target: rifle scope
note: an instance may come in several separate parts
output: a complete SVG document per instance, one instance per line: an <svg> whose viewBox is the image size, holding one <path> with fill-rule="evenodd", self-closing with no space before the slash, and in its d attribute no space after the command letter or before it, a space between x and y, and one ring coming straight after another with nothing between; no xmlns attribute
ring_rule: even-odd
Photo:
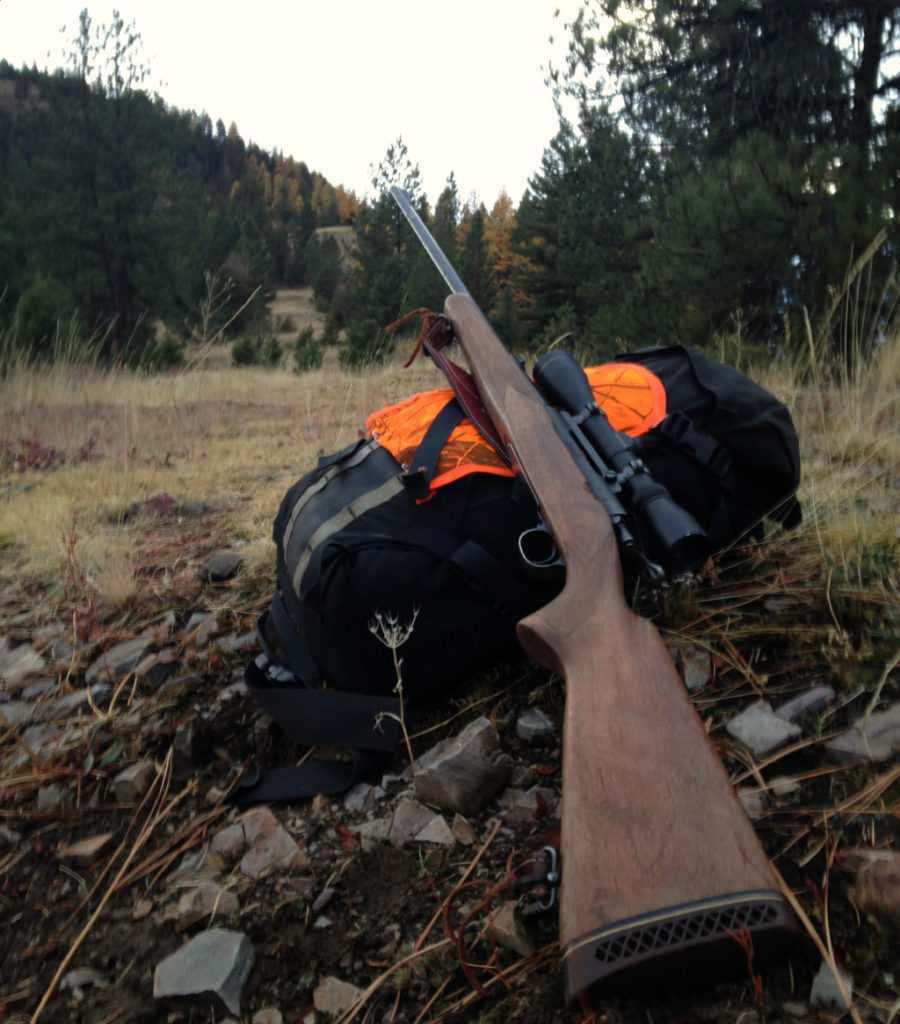
<svg viewBox="0 0 900 1024"><path fill-rule="evenodd" d="M615 479L614 489L619 490L631 509L647 556L664 567L667 572L675 573L699 566L709 554L708 536L691 514L674 501L665 487L654 480L631 438L613 429L606 416L596 403L584 370L570 354L562 350L555 350L542 355L536 363L533 376L536 385L548 402L567 413L601 459L608 464Z"/></svg>

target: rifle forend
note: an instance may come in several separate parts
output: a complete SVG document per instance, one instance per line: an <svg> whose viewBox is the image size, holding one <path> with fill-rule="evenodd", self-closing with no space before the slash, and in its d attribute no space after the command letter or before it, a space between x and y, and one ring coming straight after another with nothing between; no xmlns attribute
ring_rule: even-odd
<svg viewBox="0 0 900 1024"><path fill-rule="evenodd" d="M444 307L477 384L481 398L520 473L534 493L566 568L565 586L556 599L518 624L519 641L532 656L566 680L566 703L563 744L562 863L560 894L560 933L567 1001L588 1002L593 995L673 979L707 981L747 970L746 942L752 942L755 967L776 955L795 928L768 861L655 628L630 610L624 597L621 566L611 521L553 426L546 405L465 291L449 295Z"/></svg>

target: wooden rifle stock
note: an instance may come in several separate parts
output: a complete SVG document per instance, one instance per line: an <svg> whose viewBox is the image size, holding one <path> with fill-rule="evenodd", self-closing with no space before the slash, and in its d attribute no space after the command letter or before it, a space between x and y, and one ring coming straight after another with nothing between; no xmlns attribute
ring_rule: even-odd
<svg viewBox="0 0 900 1024"><path fill-rule="evenodd" d="M467 293L450 294L444 307L490 416L508 448L515 467L531 487L567 569L564 589L553 602L518 623L519 642L536 660L565 678L566 692L563 757L560 935L567 1001L587 1001L592 994L629 989L666 980L704 980L747 970L746 938L751 941L755 965L778 952L795 929L767 859L654 626L631 611L624 598L620 560L611 521L558 434L542 400Z"/></svg>

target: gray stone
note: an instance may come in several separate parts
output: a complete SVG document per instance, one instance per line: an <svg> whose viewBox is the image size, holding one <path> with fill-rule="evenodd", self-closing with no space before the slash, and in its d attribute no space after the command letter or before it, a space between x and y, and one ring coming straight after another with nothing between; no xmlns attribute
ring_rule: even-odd
<svg viewBox="0 0 900 1024"><path fill-rule="evenodd" d="M113 792L117 801L121 803L133 803L139 801L148 790L157 773L155 764L150 761L139 761L127 767L117 774L112 783Z"/></svg>
<svg viewBox="0 0 900 1024"><path fill-rule="evenodd" d="M51 677L44 677L38 679L31 683L22 687L20 693L20 697L24 700L36 700L40 697L54 693L58 688L58 684L57 680Z"/></svg>
<svg viewBox="0 0 900 1024"><path fill-rule="evenodd" d="M238 913L240 908L238 899L234 893L212 881L206 881L199 884L194 888L182 894L178 902L175 914L176 925L182 930L202 920L209 922L217 918L229 917Z"/></svg>
<svg viewBox="0 0 900 1024"><path fill-rule="evenodd" d="M256 1012L251 1019L251 1024L283 1024L283 1015L276 1007L266 1007Z"/></svg>
<svg viewBox="0 0 900 1024"><path fill-rule="evenodd" d="M4 636L0 636L0 680L9 686L13 686L31 674L37 674L44 670L44 663L42 657L28 645L21 645L14 647L10 647L8 639Z"/></svg>
<svg viewBox="0 0 900 1024"><path fill-rule="evenodd" d="M531 707L525 710L516 721L516 733L519 739L527 743L550 745L556 742L556 735L552 719L541 708Z"/></svg>
<svg viewBox="0 0 900 1024"><path fill-rule="evenodd" d="M800 727L776 716L768 702L762 699L751 704L727 723L726 729L731 736L746 746L755 757L759 758L781 747L801 735Z"/></svg>
<svg viewBox="0 0 900 1024"><path fill-rule="evenodd" d="M81 867L90 867L98 857L110 847L114 840L114 833L107 832L72 842L61 844L56 853L56 859Z"/></svg>
<svg viewBox="0 0 900 1024"><path fill-rule="evenodd" d="M261 807L248 812L241 820L249 846L240 863L241 872L251 878L258 878L270 869L289 866L301 852L298 845L267 808Z"/></svg>
<svg viewBox="0 0 900 1024"><path fill-rule="evenodd" d="M765 793L758 789L753 789L746 787L740 787L737 791L738 798L748 817L755 820L759 818L766 812L768 805Z"/></svg>
<svg viewBox="0 0 900 1024"><path fill-rule="evenodd" d="M506 783L512 768L512 760L499 749L499 740L495 727L486 717L472 721L457 737L444 741L426 753L416 766L414 793L417 800L439 809L466 814L478 813Z"/></svg>
<svg viewBox="0 0 900 1024"><path fill-rule="evenodd" d="M475 831L469 821L464 817L457 813L454 817L451 827L451 831L456 841L465 846L471 846L476 842L477 838Z"/></svg>
<svg viewBox="0 0 900 1024"><path fill-rule="evenodd" d="M188 1002L200 999L220 1002L227 1011L236 1015L240 1015L240 993L253 964L254 956L252 945L245 934L221 929L213 929L200 933L157 965L154 975L153 995L155 999L163 1001Z"/></svg>
<svg viewBox="0 0 900 1024"><path fill-rule="evenodd" d="M828 742L825 747L827 756L837 762L842 763L860 759L869 759L875 761L887 760L900 750L900 702L896 702L884 711L874 713L856 723L850 730Z"/></svg>
<svg viewBox="0 0 900 1024"><path fill-rule="evenodd" d="M3 824L0 824L0 843L10 847L14 847L18 846L22 839L22 834L14 830Z"/></svg>
<svg viewBox="0 0 900 1024"><path fill-rule="evenodd" d="M4 723L15 730L28 724L34 719L36 711L34 704L26 701L8 701L0 704L0 724Z"/></svg>
<svg viewBox="0 0 900 1024"><path fill-rule="evenodd" d="M823 962L813 981L809 1003L811 1009L830 1011L837 1010L843 1012L850 1008L852 1002L853 978L841 971L840 976L850 1000L846 999L837 980L830 966Z"/></svg>
<svg viewBox="0 0 900 1024"><path fill-rule="evenodd" d="M41 787L38 791L36 802L36 807L39 812L55 811L71 805L74 799L74 794L70 788L59 783L52 783Z"/></svg>
<svg viewBox="0 0 900 1024"><path fill-rule="evenodd" d="M554 791L545 787L535 786L528 790L509 788L503 792L503 819L509 824L522 824L541 820L548 817L553 818L558 817L558 797Z"/></svg>
<svg viewBox="0 0 900 1024"><path fill-rule="evenodd" d="M346 794L343 801L345 809L355 812L361 812L371 810L376 800L384 797L384 791L379 787L364 782L354 785Z"/></svg>
<svg viewBox="0 0 900 1024"><path fill-rule="evenodd" d="M73 691L49 703L41 713L41 717L51 721L68 717L83 711L90 712L92 703L96 704L107 697L111 692L111 685L106 682L94 682L90 686Z"/></svg>
<svg viewBox="0 0 900 1024"><path fill-rule="evenodd" d="M98 681L113 682L121 680L134 670L153 645L152 638L143 636L115 644L96 659L85 674L85 681L88 685Z"/></svg>
<svg viewBox="0 0 900 1024"><path fill-rule="evenodd" d="M81 1001L84 996L84 988L93 987L102 989L108 987L109 983L108 979L93 968L88 966L72 968L65 974L60 983L61 990L70 990L77 1001Z"/></svg>
<svg viewBox="0 0 900 1024"><path fill-rule="evenodd" d="M247 850L248 842L242 823L239 821L225 826L214 835L210 842L210 855L221 857L226 863L233 863Z"/></svg>
<svg viewBox="0 0 900 1024"><path fill-rule="evenodd" d="M712 660L710 652L706 648L696 645L678 647L675 659L677 668L688 691L695 692L704 688L710 683L712 676Z"/></svg>
<svg viewBox="0 0 900 1024"><path fill-rule="evenodd" d="M517 902L513 900L507 900L492 917L489 926L489 933L498 944L524 957L534 956L535 950L535 943L524 924Z"/></svg>
<svg viewBox="0 0 900 1024"><path fill-rule="evenodd" d="M167 680L177 666L174 649L168 648L159 652L152 652L144 657L135 668L135 674L139 682L150 689L156 690Z"/></svg>
<svg viewBox="0 0 900 1024"><path fill-rule="evenodd" d="M416 842L447 846L454 846L456 841L451 830L444 817L439 814L435 814L430 822L414 836Z"/></svg>
<svg viewBox="0 0 900 1024"><path fill-rule="evenodd" d="M195 612L190 617L184 631L186 635L193 639L198 647L204 646L215 633L220 632L217 615L204 612Z"/></svg>
<svg viewBox="0 0 900 1024"><path fill-rule="evenodd" d="M313 991L313 1000L315 1008L320 1012L334 1017L348 1010L363 994L362 990L351 984L334 977L328 977L319 983Z"/></svg>
<svg viewBox="0 0 900 1024"><path fill-rule="evenodd" d="M398 847L415 838L432 820L436 813L413 799L403 797L399 800L395 809L388 835L388 839L391 844Z"/></svg>
<svg viewBox="0 0 900 1024"><path fill-rule="evenodd" d="M826 707L834 698L836 694L832 687L825 685L819 685L795 697L778 707L775 712L778 717L791 722L796 722L805 715L816 713Z"/></svg>
<svg viewBox="0 0 900 1024"><path fill-rule="evenodd" d="M203 578L212 582L225 581L234 577L243 565L243 558L239 553L231 549L220 549L213 552L208 556L204 567Z"/></svg>
<svg viewBox="0 0 900 1024"><path fill-rule="evenodd" d="M337 892L336 887L325 887L312 904L312 911L315 915L321 913L333 899Z"/></svg>

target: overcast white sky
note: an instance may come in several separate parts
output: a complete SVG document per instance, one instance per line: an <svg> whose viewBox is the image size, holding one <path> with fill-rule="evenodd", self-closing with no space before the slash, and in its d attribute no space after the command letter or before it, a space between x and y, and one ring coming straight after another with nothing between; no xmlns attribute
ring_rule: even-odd
<svg viewBox="0 0 900 1024"><path fill-rule="evenodd" d="M362 195L370 188L371 168L381 161L389 145L400 135L422 173L426 193L433 203L453 170L464 201L473 191L489 208L503 188L517 204L558 125L544 77L553 53L560 54L567 35L562 23L577 9L575 0L256 0L228 5L194 0L104 0L105 7L82 0L0 0L0 55L16 67L28 64L51 70L64 65L77 31L79 11L87 6L95 24L109 24L114 8L142 35L141 60L151 71L144 87L180 109L208 113L213 122L236 123L242 137L270 151L276 148Z"/></svg>

